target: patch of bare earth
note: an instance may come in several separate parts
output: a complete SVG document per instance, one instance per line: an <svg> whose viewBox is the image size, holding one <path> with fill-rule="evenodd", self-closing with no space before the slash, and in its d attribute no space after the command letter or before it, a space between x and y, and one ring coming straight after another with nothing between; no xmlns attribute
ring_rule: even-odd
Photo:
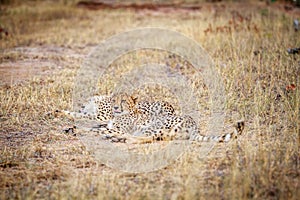
<svg viewBox="0 0 300 200"><path fill-rule="evenodd" d="M3 50L3 51L0 57L1 62L0 65L0 85L6 85L18 83L31 79L34 77L40 77L52 75L59 70L72 67L72 65L76 65L77 67L84 58L86 54L90 49L85 47L83 48L73 49L65 47L53 46L39 46L35 47L15 47L17 48Z"/></svg>

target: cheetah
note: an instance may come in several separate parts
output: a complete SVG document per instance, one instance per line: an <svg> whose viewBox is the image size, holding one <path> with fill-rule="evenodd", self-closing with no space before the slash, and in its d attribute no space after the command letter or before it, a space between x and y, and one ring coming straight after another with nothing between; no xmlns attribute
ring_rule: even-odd
<svg viewBox="0 0 300 200"><path fill-rule="evenodd" d="M115 95L110 96L106 95L100 96L93 96L82 108L79 112L72 112L63 110L61 111L56 111L75 119L95 120L99 122L99 125L107 125L108 129L116 128L125 132L129 131L129 127L131 127L136 119L136 115L134 111L135 109L134 107L136 103L136 98L133 97L126 94L121 94Z"/></svg>
<svg viewBox="0 0 300 200"><path fill-rule="evenodd" d="M69 115L75 118L77 117L82 118L95 119L106 124L104 128L99 131L105 135L105 138L110 139L113 141L121 141L129 143L149 143L155 141L187 140L202 142L206 141L229 142L232 138L236 138L243 133L244 125L244 121L238 121L234 126L234 130L231 132L226 134L214 136L206 136L200 133L200 130L191 116L186 115L184 116L176 115L173 106L167 102L163 101L156 101L152 102L146 101L137 102L138 99L126 94L117 94L119 95L107 96L94 96L80 113L66 111L65 114Z"/></svg>
<svg viewBox="0 0 300 200"><path fill-rule="evenodd" d="M112 102L112 98L109 96L103 95L105 96L93 96L82 108L79 112L73 112L62 110L63 111L56 110L57 113L61 112L62 113L73 118L80 119L85 119L101 121L105 121L109 120L113 118Z"/></svg>

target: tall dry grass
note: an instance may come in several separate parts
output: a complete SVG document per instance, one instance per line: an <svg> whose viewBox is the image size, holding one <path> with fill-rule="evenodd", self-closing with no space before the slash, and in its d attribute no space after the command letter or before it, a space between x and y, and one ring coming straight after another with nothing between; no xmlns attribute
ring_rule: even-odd
<svg viewBox="0 0 300 200"><path fill-rule="evenodd" d="M209 4L206 9L192 13L168 13L135 12L128 10L104 11L89 11L76 8L72 5L56 4L49 2L30 2L19 5L9 5L1 6L0 23L10 34L1 38L1 63L24 59L25 53L11 53L13 48L23 46L46 48L50 46L62 47L79 52L83 57L74 61L72 57L55 56L47 59L59 63L64 61L63 69L56 69L47 77L38 77L18 84L1 86L0 91L0 195L1 199L71 199L204 199L296 199L300 196L299 179L299 101L300 97L299 92L299 55L287 55L287 48L300 46L299 33L294 31L292 25L293 16L263 4ZM130 174L109 168L95 160L78 139L76 135L64 133L63 129L73 125L72 121L54 114L56 109L70 109L72 104L71 95L76 73L84 57L91 48L110 35L136 27L150 26L164 27L181 32L201 43L215 61L218 71L222 76L226 88L228 117L230 122L242 117L246 120L246 129L243 136L237 141L219 145L204 159L198 159L197 145L167 168L145 174Z"/></svg>

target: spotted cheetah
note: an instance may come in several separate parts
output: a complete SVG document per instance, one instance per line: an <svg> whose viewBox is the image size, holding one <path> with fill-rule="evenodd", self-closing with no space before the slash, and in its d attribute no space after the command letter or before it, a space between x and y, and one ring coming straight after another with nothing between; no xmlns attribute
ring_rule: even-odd
<svg viewBox="0 0 300 200"><path fill-rule="evenodd" d="M133 125L137 115L136 116L135 110L136 98L133 97L126 94L118 94L120 95L106 96L93 96L82 108L79 112L73 112L62 110L64 111L55 111L60 112L66 115L76 119L81 119L94 120L98 121L100 125L106 124L108 129L115 128L124 132L128 132Z"/></svg>
<svg viewBox="0 0 300 200"><path fill-rule="evenodd" d="M72 112L63 110L61 111L57 110L56 112L61 112L64 114L73 118L80 119L85 119L101 121L106 121L113 118L112 102L112 98L109 96L104 95L106 96L93 96L82 108L79 112Z"/></svg>
<svg viewBox="0 0 300 200"><path fill-rule="evenodd" d="M124 141L130 143L147 143L155 141L184 140L201 141L208 141L227 142L234 137L236 137L241 134L244 128L244 121L238 121L234 126L234 130L231 132L226 134L215 136L207 136L200 134L200 130L191 116L179 116L175 114L175 110L170 103L163 101L157 101L151 102L147 101L137 102L138 99L126 94L118 94L120 95L106 96L97 96L93 97L80 113L66 111L65 114L75 117L93 119L106 123L106 127L100 130L106 137L115 141Z"/></svg>

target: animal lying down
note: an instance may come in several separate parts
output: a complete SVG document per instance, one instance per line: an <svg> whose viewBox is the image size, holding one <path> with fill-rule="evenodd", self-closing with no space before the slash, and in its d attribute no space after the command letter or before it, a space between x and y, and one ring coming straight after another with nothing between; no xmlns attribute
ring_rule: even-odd
<svg viewBox="0 0 300 200"><path fill-rule="evenodd" d="M58 111L73 118L79 119L96 120L99 124L99 128L97 128L105 138L115 142L140 143L148 143L156 141L185 140L189 140L201 142L209 141L226 142L241 135L244 129L244 121L242 120L236 122L233 126L233 130L228 133L217 135L210 135L208 136L201 134L197 124L190 115L176 115L173 107L170 103L163 101L142 101L138 102L136 98L126 94L118 94L120 95L106 96L95 96L90 99L88 103L84 106L80 112Z"/></svg>

